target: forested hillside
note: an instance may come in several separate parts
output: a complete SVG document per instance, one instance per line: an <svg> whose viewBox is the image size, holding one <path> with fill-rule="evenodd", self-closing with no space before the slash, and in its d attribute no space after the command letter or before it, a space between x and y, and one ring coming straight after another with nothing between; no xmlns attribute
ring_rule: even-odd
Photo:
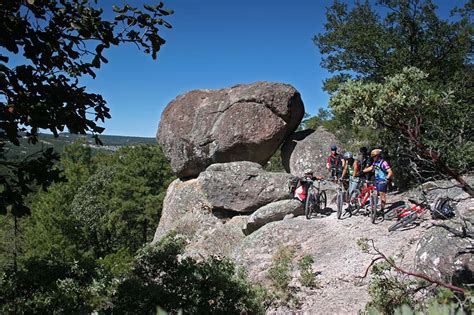
<svg viewBox="0 0 474 315"><path fill-rule="evenodd" d="M71 145L76 142L80 142L97 150L113 152L124 146L144 144L156 144L156 138L137 137L102 135L100 139L103 145L99 145L95 143L94 139L89 136L64 133L56 137L51 134L40 134L40 139L38 144L33 144L29 143L27 137L23 137L19 139L20 145L16 146L11 144L5 148L5 153L8 157L20 159L37 152L42 149L53 148L55 152L62 153L67 145Z"/></svg>

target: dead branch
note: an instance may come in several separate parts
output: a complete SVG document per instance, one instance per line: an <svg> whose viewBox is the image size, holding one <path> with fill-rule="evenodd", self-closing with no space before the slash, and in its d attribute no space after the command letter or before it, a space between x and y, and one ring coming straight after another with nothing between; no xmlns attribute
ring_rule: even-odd
<svg viewBox="0 0 474 315"><path fill-rule="evenodd" d="M470 231L467 227L463 226L461 226L461 231L458 230L458 229L450 227L445 224L439 224L433 223L433 226L440 227L444 229L452 234L457 237L464 238L474 238L474 232Z"/></svg>
<svg viewBox="0 0 474 315"><path fill-rule="evenodd" d="M366 270L365 274L359 278L365 278L367 275L370 268L375 262L379 260L383 260L389 264L393 268L400 273L422 279L432 284L435 284L449 289L458 293L465 294L465 289L461 288L445 282L437 280L425 275L420 273L407 271L398 266L384 254L376 248L373 240L369 240L372 244L373 249L374 249L378 256L374 258Z"/></svg>

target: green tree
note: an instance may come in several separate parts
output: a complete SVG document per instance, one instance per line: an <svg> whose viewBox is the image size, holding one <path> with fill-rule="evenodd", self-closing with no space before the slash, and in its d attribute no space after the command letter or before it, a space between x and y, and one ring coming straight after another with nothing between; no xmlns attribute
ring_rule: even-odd
<svg viewBox="0 0 474 315"><path fill-rule="evenodd" d="M97 157L93 156L92 149L81 142L77 142L65 148L60 160L56 165L56 169L61 171L64 176L64 181L54 183L49 187L47 191L40 191L30 197L29 206L33 211L31 216L25 222L23 247L25 252L24 254L26 258L33 256L38 257L60 257L65 260L71 260L83 255L78 253L78 246L75 244L82 244L81 235L77 230L77 225L72 217L70 206L80 187L96 172L97 164Z"/></svg>
<svg viewBox="0 0 474 315"><path fill-rule="evenodd" d="M473 154L474 150L474 114L471 107L466 105L464 101L457 98L454 91L441 91L430 82L427 74L416 68L405 68L402 73L389 77L382 83L365 83L361 80L355 81L349 81L339 87L339 91L331 97L330 106L337 113L354 116L353 124L377 128L381 130L378 134L383 142L391 151L396 153L401 166L407 166L398 173L408 172L422 180L440 174L454 178L460 183L465 191L474 197L474 191L459 174L471 170L474 166Z"/></svg>
<svg viewBox="0 0 474 315"><path fill-rule="evenodd" d="M381 82L387 76L399 73L406 67L416 67L428 74L430 81L446 83L460 71L466 71L466 65L471 61L473 26L469 18L474 6L471 0L463 8L454 10L449 20L444 20L436 15L436 6L429 0L377 0L374 9L369 1L357 1L352 8L343 2L335 0L332 6L327 9L325 31L315 36L314 41L323 56L321 65L335 75L325 81L325 90L332 92L336 91L339 84L350 78L361 78L372 81Z"/></svg>
<svg viewBox="0 0 474 315"><path fill-rule="evenodd" d="M84 76L95 77L95 71L108 61L105 56L107 49L129 43L137 46L155 59L159 50L165 41L158 33L158 25L169 28L170 24L163 20L163 16L170 15L172 11L163 9L163 3L153 6L143 4L143 10L125 4L121 7L113 6L114 15L97 6L97 1L72 1L40 0L17 1L7 0L0 3L0 70L0 174L0 214L5 214L8 209L15 216L28 215L29 209L25 206L24 198L32 189L31 180L45 186L58 177L51 173L52 161L58 158L47 150L37 159L33 158L17 163L8 160L5 156L5 145L8 141L18 146L20 133L24 131L30 142L36 143L39 129L49 129L55 136L67 128L68 132L85 134L90 131L99 143L98 135L104 130L97 122L110 118L109 110L104 99L98 94L87 92L86 86L80 86L80 79ZM17 55L12 62L12 55Z"/></svg>
<svg viewBox="0 0 474 315"><path fill-rule="evenodd" d="M121 248L127 248L133 253L145 243L151 241L160 217L163 200L169 183L174 179L173 173L159 146L155 145L138 145L140 146L122 148L112 155L103 159L99 164L102 164L97 173L90 177L78 191L71 205L71 211L87 235L88 242L88 248L95 248L97 256L111 253Z"/></svg>

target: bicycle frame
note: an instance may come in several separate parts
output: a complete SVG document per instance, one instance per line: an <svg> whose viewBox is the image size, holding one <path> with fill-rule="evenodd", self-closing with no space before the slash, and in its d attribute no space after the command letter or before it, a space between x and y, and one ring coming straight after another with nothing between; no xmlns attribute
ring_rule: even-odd
<svg viewBox="0 0 474 315"><path fill-rule="evenodd" d="M419 202L412 199L408 199L408 201L413 204L410 206L401 206L389 211L385 216L389 218L397 218L397 222L389 227L388 230L391 232L396 230L402 227L404 227L418 219L428 210L432 211L430 205L426 197L426 192L422 191L422 195L423 201Z"/></svg>
<svg viewBox="0 0 474 315"><path fill-rule="evenodd" d="M376 189L375 185L372 184L374 183L367 181L362 181L360 187L361 185L360 194L355 198L359 199L359 204L361 207L365 206L368 200L370 200L371 193L372 193L377 190Z"/></svg>
<svg viewBox="0 0 474 315"><path fill-rule="evenodd" d="M411 205L401 209L396 213L397 219L400 219L405 217L409 215L414 212L415 212L421 215L422 214L428 210L432 210L426 198L426 193L422 191L422 199L424 199L420 202L417 201L412 199L408 199L408 201L413 204Z"/></svg>
<svg viewBox="0 0 474 315"><path fill-rule="evenodd" d="M397 218L400 219L409 215L414 212L416 212L421 215L422 214L428 209L415 204L410 207L405 208L400 210L401 211L397 213Z"/></svg>

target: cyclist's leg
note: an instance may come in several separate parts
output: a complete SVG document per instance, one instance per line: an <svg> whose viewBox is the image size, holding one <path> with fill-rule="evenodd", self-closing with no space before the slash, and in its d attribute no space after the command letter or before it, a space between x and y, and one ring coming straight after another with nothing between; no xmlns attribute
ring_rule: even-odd
<svg viewBox="0 0 474 315"><path fill-rule="evenodd" d="M349 181L349 187L348 192L349 196L351 196L353 191L357 188L358 188L359 180L358 178L351 178Z"/></svg>
<svg viewBox="0 0 474 315"><path fill-rule="evenodd" d="M378 182L376 185L378 193L380 197L381 203L381 210L383 211L385 207L386 201L387 183L388 182Z"/></svg>

